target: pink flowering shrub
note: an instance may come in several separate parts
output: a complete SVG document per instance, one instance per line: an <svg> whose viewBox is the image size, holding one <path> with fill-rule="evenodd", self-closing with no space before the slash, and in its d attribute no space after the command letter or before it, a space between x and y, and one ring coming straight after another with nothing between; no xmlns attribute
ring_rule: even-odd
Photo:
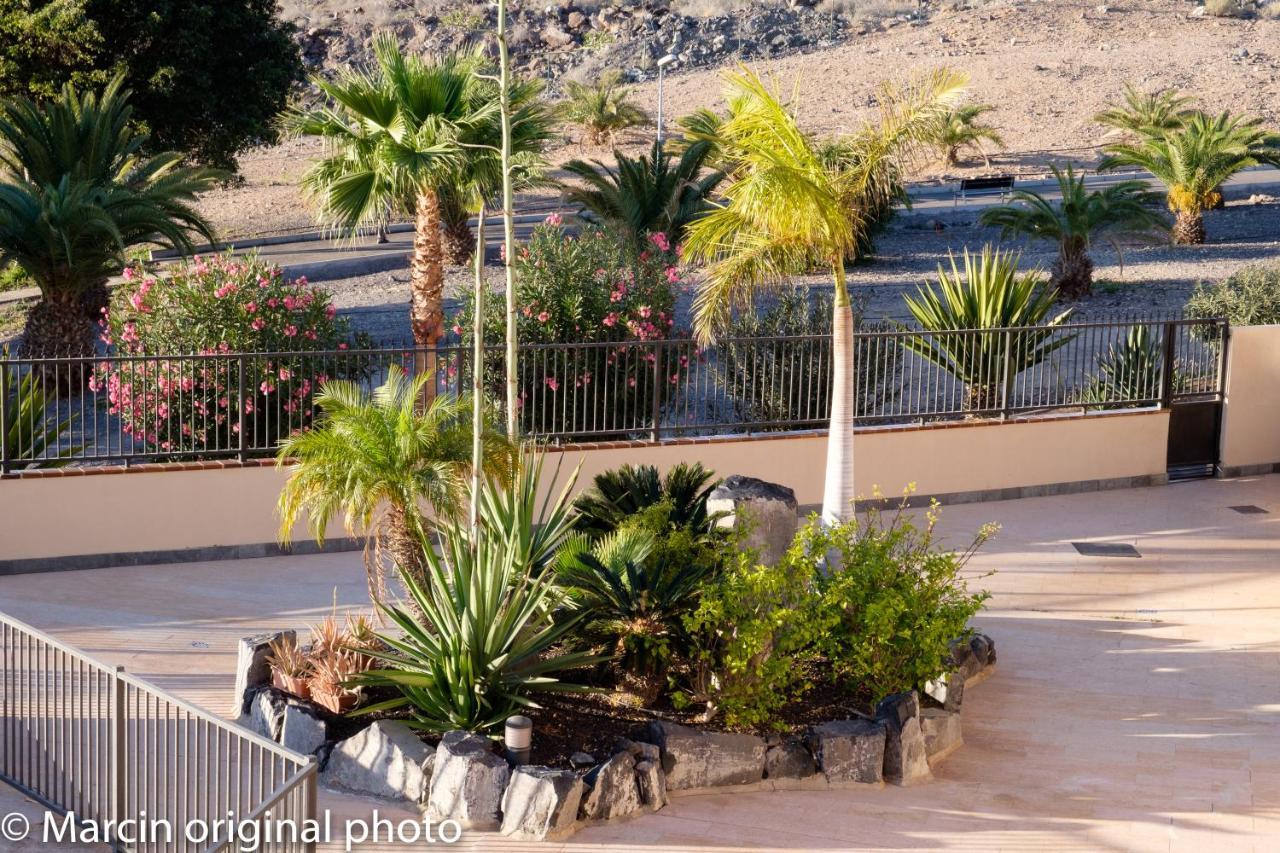
<svg viewBox="0 0 1280 853"><path fill-rule="evenodd" d="M519 382L522 426L527 433L579 434L623 433L645 428L652 419L654 393L668 399L688 364L690 353L648 343L682 336L675 333L675 295L683 286L677 249L664 234L653 234L640 251L606 231L589 228L576 235L566 232L558 216L537 226L515 260L518 334L521 350ZM486 302L486 341L500 345L505 333L504 305L496 298ZM496 398L501 399L504 371L501 356L492 356L486 367L486 382ZM472 307L468 304L455 320L453 332L469 340ZM547 345L588 344L569 350Z"/></svg>
<svg viewBox="0 0 1280 853"><path fill-rule="evenodd" d="M203 453L240 447L242 423L247 448L271 449L279 438L309 425L314 413L312 399L319 386L331 376L351 374L345 359L334 353L352 346L345 320L338 317L327 293L307 284L305 279L287 280L278 269L254 257L216 256L192 259L164 278L151 277L140 266L125 270L126 281L99 322L102 340L122 358L101 361L91 378L90 389L106 395L108 412L121 418L123 432L147 447L170 452ZM239 358L238 353L262 354Z"/></svg>

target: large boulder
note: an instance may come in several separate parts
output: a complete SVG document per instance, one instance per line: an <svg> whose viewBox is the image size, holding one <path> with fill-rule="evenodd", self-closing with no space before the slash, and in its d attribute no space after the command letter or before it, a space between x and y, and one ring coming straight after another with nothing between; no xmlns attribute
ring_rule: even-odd
<svg viewBox="0 0 1280 853"><path fill-rule="evenodd" d="M884 760L884 777L886 781L900 785L909 785L927 781L932 778L928 763L924 738L920 726L920 702L914 690L890 696L880 702L876 710L877 721L884 725L886 733Z"/></svg>
<svg viewBox="0 0 1280 853"><path fill-rule="evenodd" d="M628 752L619 752L586 775L585 780L588 790L582 798L578 816L585 820L606 820L629 815L642 810L642 800L636 776L636 757Z"/></svg>
<svg viewBox="0 0 1280 853"><path fill-rule="evenodd" d="M247 712L240 720L241 724L267 738L279 742L283 730L285 715L290 703L288 695L278 689L270 687L261 687L252 692L247 702Z"/></svg>
<svg viewBox="0 0 1280 853"><path fill-rule="evenodd" d="M709 496L708 511L714 513L728 513L720 520L719 525L747 531L744 546L758 550L761 561L767 565L775 565L790 546L795 536L798 525L798 506L794 491L788 487L741 475L733 475L724 480Z"/></svg>
<svg viewBox="0 0 1280 853"><path fill-rule="evenodd" d="M513 771L502 800L501 834L523 840L540 840L561 838L573 831L584 790L584 784L580 775L570 770L557 770L542 766L522 765Z"/></svg>
<svg viewBox="0 0 1280 853"><path fill-rule="evenodd" d="M767 748L763 738L741 734L702 732L664 721L654 721L649 724L649 739L661 748L662 768L666 774L666 782L668 790L679 790L745 784L761 781L764 773L764 761Z"/></svg>
<svg viewBox="0 0 1280 853"><path fill-rule="evenodd" d="M510 775L510 768L506 760L494 753L488 739L466 731L451 731L444 735L436 751L428 801L428 816L437 821L449 819L457 821L463 829L491 830L500 828L501 804Z"/></svg>
<svg viewBox="0 0 1280 853"><path fill-rule="evenodd" d="M811 728L808 739L810 749L826 779L832 782L882 783L887 730L883 724L864 719L824 722Z"/></svg>
<svg viewBox="0 0 1280 853"><path fill-rule="evenodd" d="M765 757L765 779L801 779L815 775L816 767L812 754L804 744L794 741L789 741L769 747Z"/></svg>
<svg viewBox="0 0 1280 853"><path fill-rule="evenodd" d="M270 684L271 678L270 668L267 662L271 643L283 641L291 644L296 642L296 632L292 630L243 637L239 640L235 675L232 713L238 717L249 713L250 692Z"/></svg>
<svg viewBox="0 0 1280 853"><path fill-rule="evenodd" d="M313 754L326 742L326 723L315 709L297 702L290 702L286 707L281 727L280 742L285 748L304 755Z"/></svg>
<svg viewBox="0 0 1280 853"><path fill-rule="evenodd" d="M397 801L405 801L417 807L427 801L432 773L435 749L427 744L404 722L384 720L374 723L354 736L335 745L324 768L322 780L329 787L362 795Z"/></svg>
<svg viewBox="0 0 1280 853"><path fill-rule="evenodd" d="M921 711L920 725L925 744L925 750L930 763L941 760L963 744L961 713L938 708L926 708Z"/></svg>

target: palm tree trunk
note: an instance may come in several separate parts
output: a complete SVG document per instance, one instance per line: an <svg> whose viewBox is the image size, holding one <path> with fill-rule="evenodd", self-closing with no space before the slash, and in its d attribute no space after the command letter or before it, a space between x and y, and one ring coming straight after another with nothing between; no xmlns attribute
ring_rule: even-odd
<svg viewBox="0 0 1280 853"><path fill-rule="evenodd" d="M85 362L70 362L42 367L44 388L47 394L62 396L82 389L88 376L87 368L94 353L93 329L85 315L85 306L79 294L67 289L48 288L40 300L29 312L25 321L20 353L27 358L84 358Z"/></svg>
<svg viewBox="0 0 1280 853"><path fill-rule="evenodd" d="M512 166L511 65L507 37L507 0L497 0L497 39L499 48L501 141L502 196L504 263L506 295L506 348L505 359L506 381L506 423L508 439L515 440L518 432L518 396L517 379L518 361L514 275L514 251L515 253Z"/></svg>
<svg viewBox="0 0 1280 853"><path fill-rule="evenodd" d="M478 499L480 492L483 463L483 422L484 324L486 288L483 275L485 250L484 230L485 224L485 206L481 204L478 214L477 238L475 248L473 311L472 393L473 397L472 426L472 460L470 510L470 525L473 530L478 529Z"/></svg>
<svg viewBox="0 0 1280 853"><path fill-rule="evenodd" d="M1050 284L1058 289L1060 296L1070 299L1080 298L1091 293L1094 266L1086 246L1082 243L1078 245L1062 244L1051 271Z"/></svg>
<svg viewBox="0 0 1280 853"><path fill-rule="evenodd" d="M833 263L836 285L833 309L832 342L832 388L822 518L829 525L845 521L853 517L856 494L853 445L854 435L855 370L854 319L846 284L842 259Z"/></svg>
<svg viewBox="0 0 1280 853"><path fill-rule="evenodd" d="M444 276L440 227L440 203L438 193L433 189L428 188L420 191L416 200L415 229L411 267L411 328L416 347L428 350L415 354L415 372L434 377L436 370L436 356L433 350L443 333L443 302ZM423 406L435 397L436 381L428 381L423 387Z"/></svg>
<svg viewBox="0 0 1280 853"><path fill-rule="evenodd" d="M446 256L451 264L458 266L468 263L472 258L476 243L476 237L469 224L469 213L464 206L456 202L451 202L443 208L443 245Z"/></svg>
<svg viewBox="0 0 1280 853"><path fill-rule="evenodd" d="M428 581L425 573L422 549L424 545L410 521L405 508L394 506L388 509L386 537L386 550L397 570L410 577L423 588L427 589Z"/></svg>
<svg viewBox="0 0 1280 853"><path fill-rule="evenodd" d="M1197 210L1193 211L1179 210L1176 214L1175 221L1172 231L1172 238L1174 243L1180 245L1197 245L1205 242L1205 230L1202 211Z"/></svg>

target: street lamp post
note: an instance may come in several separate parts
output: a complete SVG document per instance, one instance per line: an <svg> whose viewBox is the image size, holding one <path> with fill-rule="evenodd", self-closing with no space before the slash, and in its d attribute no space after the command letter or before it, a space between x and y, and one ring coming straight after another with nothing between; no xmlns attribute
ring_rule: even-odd
<svg viewBox="0 0 1280 853"><path fill-rule="evenodd" d="M663 84L665 68L678 58L673 54L669 53L657 60L658 74L657 117L657 132L656 141L657 147L661 150L663 139L663 129L664 125L663 112Z"/></svg>

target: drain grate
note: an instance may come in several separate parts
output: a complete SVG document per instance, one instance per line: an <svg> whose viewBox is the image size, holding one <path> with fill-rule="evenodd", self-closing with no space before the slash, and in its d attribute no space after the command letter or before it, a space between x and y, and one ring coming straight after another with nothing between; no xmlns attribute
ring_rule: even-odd
<svg viewBox="0 0 1280 853"><path fill-rule="evenodd" d="M1141 554L1133 545L1120 543L1080 542L1071 542L1079 554L1087 556L1140 558Z"/></svg>
<svg viewBox="0 0 1280 853"><path fill-rule="evenodd" d="M1241 514L1269 514L1269 511L1261 507L1254 505L1239 505L1235 506L1230 506L1229 509Z"/></svg>

